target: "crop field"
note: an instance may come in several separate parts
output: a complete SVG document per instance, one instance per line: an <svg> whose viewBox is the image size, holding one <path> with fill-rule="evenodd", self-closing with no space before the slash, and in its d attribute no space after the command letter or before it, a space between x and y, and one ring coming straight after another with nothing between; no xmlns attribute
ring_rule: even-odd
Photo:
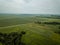
<svg viewBox="0 0 60 45"><path fill-rule="evenodd" d="M3 33L9 34L14 32L21 33L23 30L26 34L22 36L21 40L24 44L21 45L60 45L60 15L42 15L34 14L36 15L32 14L0 14L0 33L1 33L5 34ZM1 41L0 44L1 45L2 45ZM6 40L5 39L5 41L6 41ZM18 44L17 43L17 45L18 45Z"/></svg>

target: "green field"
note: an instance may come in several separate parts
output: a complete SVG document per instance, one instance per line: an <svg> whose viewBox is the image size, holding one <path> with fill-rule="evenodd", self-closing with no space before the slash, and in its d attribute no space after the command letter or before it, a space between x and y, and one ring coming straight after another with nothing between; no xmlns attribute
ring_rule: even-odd
<svg viewBox="0 0 60 45"><path fill-rule="evenodd" d="M26 33L22 38L22 42L23 42L27 45L60 45L60 24L59 25L58 24L52 25L54 24L42 24L45 22L59 22L60 23L60 17L58 16L60 15L56 16L58 15L53 16L49 15L50 16L46 15L42 15L34 14L36 15L29 14L25 15L27 14L22 15L24 14L18 14L20 15L14 14L0 14L0 32L9 34L9 33L13 32L17 32L20 33L21 31L25 31ZM43 22L40 24L34 22L36 22Z"/></svg>

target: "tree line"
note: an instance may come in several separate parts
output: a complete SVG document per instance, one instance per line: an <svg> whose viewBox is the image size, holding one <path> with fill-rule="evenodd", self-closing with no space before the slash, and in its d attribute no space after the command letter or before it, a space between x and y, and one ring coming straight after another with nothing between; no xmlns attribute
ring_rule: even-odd
<svg viewBox="0 0 60 45"><path fill-rule="evenodd" d="M43 22L37 21L34 23L39 24L45 24L56 25L60 25L60 22Z"/></svg>

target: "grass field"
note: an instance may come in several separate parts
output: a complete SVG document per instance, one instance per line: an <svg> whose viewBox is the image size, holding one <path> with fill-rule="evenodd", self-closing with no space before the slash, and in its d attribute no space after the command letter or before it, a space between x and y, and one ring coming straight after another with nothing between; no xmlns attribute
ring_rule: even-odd
<svg viewBox="0 0 60 45"><path fill-rule="evenodd" d="M0 32L9 34L9 33L13 32L17 32L20 33L21 31L25 31L26 33L27 34L22 37L22 42L23 42L27 45L60 45L60 25L55 24L57 25L50 24L52 25L44 24L43 23L44 22L60 22L60 19L59 18L55 18L59 16L54 16L51 18L50 16L46 16L42 15L44 16L37 15L39 16L35 15L29 15L29 16L25 14L26 15L21 15L23 14L19 15L7 14L0 14ZM35 23L35 21L39 21L42 22L42 24ZM47 18L48 17L50 18ZM56 32L57 32L57 33L56 34Z"/></svg>

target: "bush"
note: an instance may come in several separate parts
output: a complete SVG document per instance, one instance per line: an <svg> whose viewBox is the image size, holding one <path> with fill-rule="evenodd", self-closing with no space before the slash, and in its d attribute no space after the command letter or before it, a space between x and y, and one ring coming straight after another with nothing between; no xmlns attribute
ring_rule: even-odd
<svg viewBox="0 0 60 45"><path fill-rule="evenodd" d="M13 32L9 34L3 33L5 34L1 33L0 34L0 42L4 45L14 45L12 44L17 45L23 45L25 43L21 42L21 40L23 35L26 34L23 30L21 33Z"/></svg>

